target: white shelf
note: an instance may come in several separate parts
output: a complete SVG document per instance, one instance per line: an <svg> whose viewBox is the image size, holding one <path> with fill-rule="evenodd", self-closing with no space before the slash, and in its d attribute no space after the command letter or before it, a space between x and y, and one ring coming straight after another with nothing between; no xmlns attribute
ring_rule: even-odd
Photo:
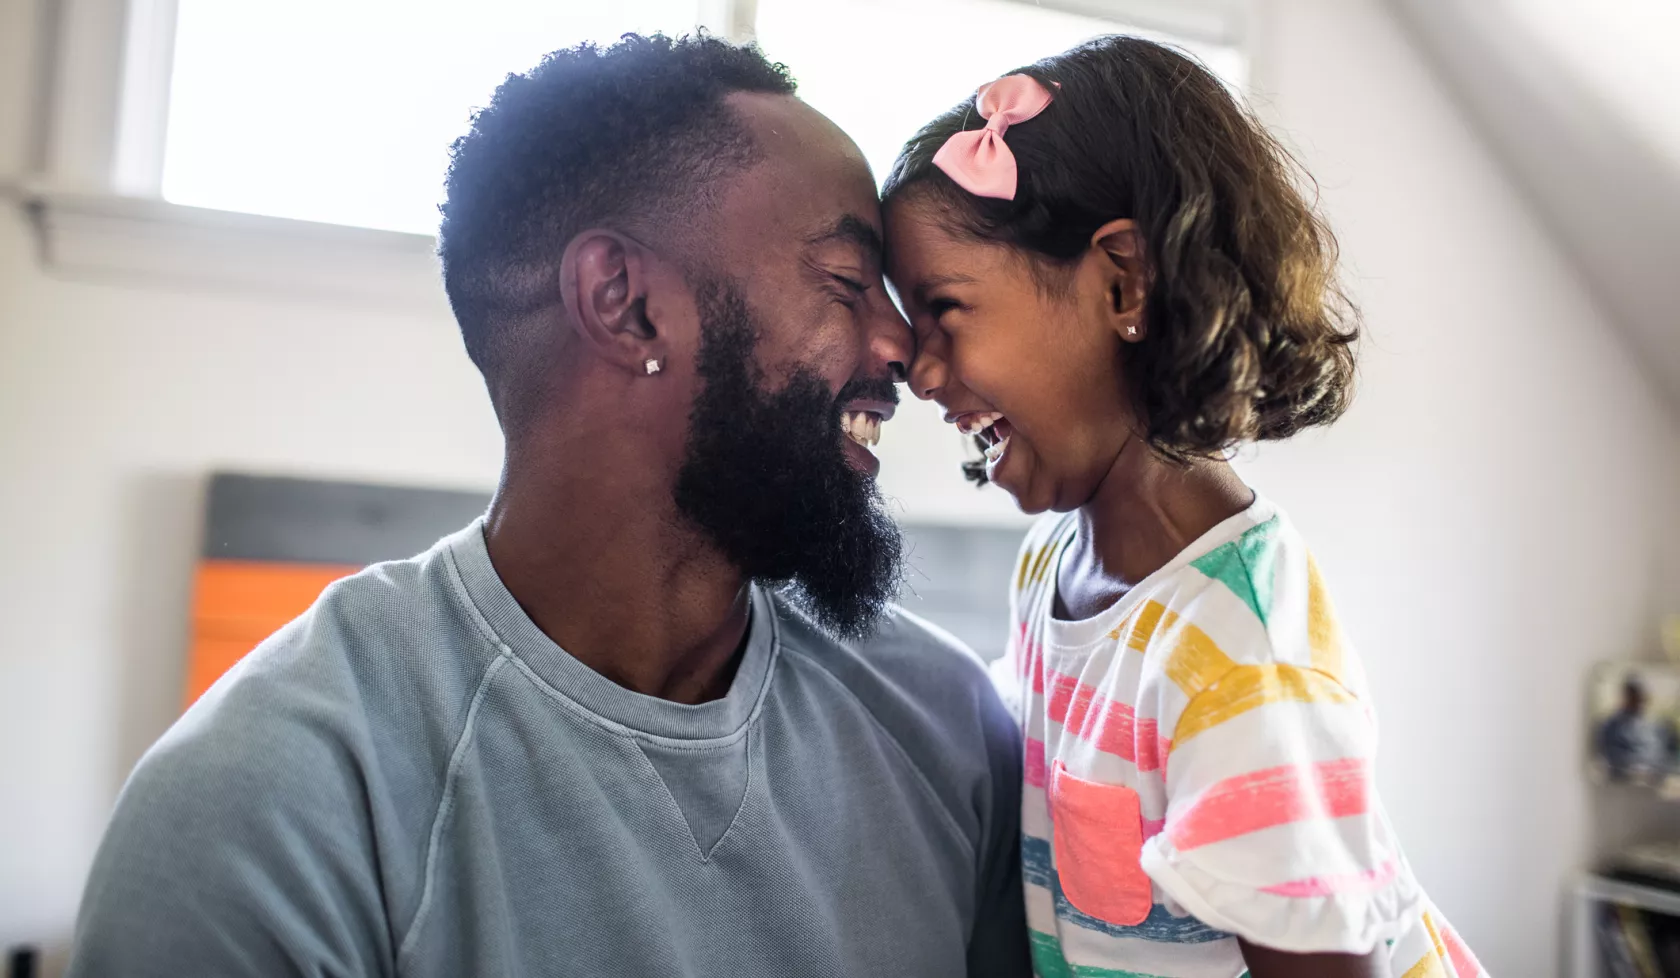
<svg viewBox="0 0 1680 978"><path fill-rule="evenodd" d="M1670 890L1657 887L1630 883L1593 875L1582 877L1577 889L1581 896L1590 900L1628 906L1668 915L1680 916L1680 891Z"/></svg>
<svg viewBox="0 0 1680 978"><path fill-rule="evenodd" d="M1595 907L1604 903L1626 906L1661 914L1680 916L1680 891L1620 881L1597 875L1587 875L1580 878L1576 886L1573 903L1569 978L1603 978L1595 921Z"/></svg>

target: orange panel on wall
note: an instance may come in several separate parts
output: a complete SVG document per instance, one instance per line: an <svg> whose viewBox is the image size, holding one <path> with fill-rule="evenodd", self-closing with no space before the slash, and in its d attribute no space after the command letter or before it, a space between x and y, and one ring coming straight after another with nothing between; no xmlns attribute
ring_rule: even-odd
<svg viewBox="0 0 1680 978"><path fill-rule="evenodd" d="M360 570L356 565L291 563L206 559L198 565L193 595L191 641L187 671L186 705L191 705L218 677L265 638L307 609L330 582Z"/></svg>
<svg viewBox="0 0 1680 978"><path fill-rule="evenodd" d="M210 478L202 555L195 573L184 697L189 707L234 664L274 632L309 609L328 584L373 563L407 558L430 547L437 539L472 522L486 507L489 495L482 493L224 473Z"/></svg>

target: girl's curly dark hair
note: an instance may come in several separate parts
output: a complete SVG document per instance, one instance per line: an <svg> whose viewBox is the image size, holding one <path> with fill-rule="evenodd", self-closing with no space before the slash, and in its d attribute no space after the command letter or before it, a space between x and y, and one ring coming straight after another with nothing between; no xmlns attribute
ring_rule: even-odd
<svg viewBox="0 0 1680 978"><path fill-rule="evenodd" d="M1159 454L1180 462L1221 455L1243 441L1283 439L1304 428L1332 422L1346 410L1352 396L1358 312L1337 285L1335 238L1293 182L1300 170L1293 158L1205 67L1175 50L1133 36L1101 38L1021 70L1051 87L1055 99L1040 116L1010 128L1005 138L1018 163L1018 193L1013 201L975 197L962 190L932 164L933 155L953 133L985 125L968 100L934 120L907 143L885 183L883 200L933 194L956 234L1010 245L1031 256L1039 281L1054 291L1059 269L1085 253L1097 228L1116 218L1132 218L1141 229L1153 273L1147 304L1148 334L1124 358L1124 371L1149 442Z"/></svg>

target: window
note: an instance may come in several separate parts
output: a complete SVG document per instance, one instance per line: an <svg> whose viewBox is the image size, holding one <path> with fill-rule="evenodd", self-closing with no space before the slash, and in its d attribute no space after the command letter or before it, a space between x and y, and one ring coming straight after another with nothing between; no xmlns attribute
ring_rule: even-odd
<svg viewBox="0 0 1680 978"><path fill-rule="evenodd" d="M1068 12L1018 0L829 0L820 4L804 0L758 0L757 39L768 57L788 64L799 83L801 96L851 135L865 153L878 180L884 179L903 142L930 119L969 97L979 85L1019 67L1100 35L1122 32L1142 34L1179 45L1202 60L1233 87L1243 86L1247 64L1236 47L1187 41L1125 24L1120 3L1113 18Z"/></svg>
<svg viewBox="0 0 1680 978"><path fill-rule="evenodd" d="M1132 31L1179 43L1239 89L1247 79L1243 39L1249 0L434 0L59 0L54 104L25 193L40 228L43 260L63 272L212 282L238 288L434 303L437 291L432 242L449 146L508 72L528 69L548 51L587 40L610 41L623 31L684 33L702 24L720 36L758 39L769 55L790 65L805 98L852 134L883 178L905 137L989 78L1103 32Z"/></svg>
<svg viewBox="0 0 1680 978"><path fill-rule="evenodd" d="M695 28L700 10L695 0L643 0L609 3L491 0L179 0L161 191L170 203L428 234L434 232L448 147L466 129L472 107L483 105L507 73L532 67L550 50L589 40L608 43L623 31L685 33Z"/></svg>
<svg viewBox="0 0 1680 978"><path fill-rule="evenodd" d="M516 0L316 0L179 0L160 194L171 203L427 234L434 230L448 146L508 72L527 69L549 50L588 40L609 42L623 31L685 33L702 20L698 0L652 0L607 4ZM883 177L906 136L990 78L1099 34L1129 29L1120 19L1067 12L1013 0L759 0L752 26L767 55L790 65L805 98L849 132L863 148L878 178ZM1190 44L1191 49L1235 84L1241 83L1242 61L1234 47Z"/></svg>

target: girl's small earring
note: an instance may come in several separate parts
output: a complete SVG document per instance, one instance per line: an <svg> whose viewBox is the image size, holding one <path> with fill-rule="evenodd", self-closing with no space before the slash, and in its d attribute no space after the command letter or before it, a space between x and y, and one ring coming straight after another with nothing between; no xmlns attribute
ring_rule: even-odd
<svg viewBox="0 0 1680 978"><path fill-rule="evenodd" d="M644 367L647 375L654 375L659 373L662 368L660 360L656 358L647 358L644 363Z"/></svg>
<svg viewBox="0 0 1680 978"><path fill-rule="evenodd" d="M1128 335L1136 336L1138 332L1137 326L1128 326L1127 333L1128 331Z"/></svg>

